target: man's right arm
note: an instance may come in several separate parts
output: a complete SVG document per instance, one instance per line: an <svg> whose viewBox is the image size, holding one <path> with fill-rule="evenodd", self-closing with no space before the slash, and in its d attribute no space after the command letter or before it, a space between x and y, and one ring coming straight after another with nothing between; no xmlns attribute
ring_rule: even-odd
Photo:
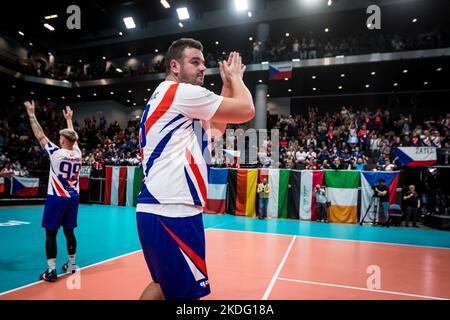
<svg viewBox="0 0 450 320"><path fill-rule="evenodd" d="M39 123L35 115L35 105L34 101L28 102L30 101L26 101L24 104L27 110L32 130L35 136L38 140L40 144L43 148L47 145L49 141L47 137L45 135L42 128Z"/></svg>
<svg viewBox="0 0 450 320"><path fill-rule="evenodd" d="M239 54L234 52L230 54L230 63L223 63L223 68L227 78L231 86L231 97L224 97L222 102L211 120L212 122L219 123L231 123L238 124L247 122L254 118L255 112L252 95L243 82L243 75L245 71L245 67L242 67L242 61Z"/></svg>

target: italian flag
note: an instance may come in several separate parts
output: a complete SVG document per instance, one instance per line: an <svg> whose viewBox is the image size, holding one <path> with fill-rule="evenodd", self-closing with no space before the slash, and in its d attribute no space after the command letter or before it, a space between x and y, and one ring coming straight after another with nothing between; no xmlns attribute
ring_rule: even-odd
<svg viewBox="0 0 450 320"><path fill-rule="evenodd" d="M267 216L271 218L287 218L288 206L288 190L289 184L290 170L286 169L269 169L268 172L268 182L270 189L267 211Z"/></svg>
<svg viewBox="0 0 450 320"><path fill-rule="evenodd" d="M358 190L360 179L360 171L341 171L327 170L325 173L325 183L327 187L327 193L328 199L331 203L329 210L329 222L348 223L357 223L357 217Z"/></svg>
<svg viewBox="0 0 450 320"><path fill-rule="evenodd" d="M316 171L306 170L302 171L296 170L291 170L290 178L289 205L289 218L293 219L310 220L316 220L316 200L314 194L314 189L317 184L322 185L324 177L324 171Z"/></svg>
<svg viewBox="0 0 450 320"><path fill-rule="evenodd" d="M125 195L126 185L127 171L127 167L119 167L107 166L105 172L105 178L104 201L104 205L123 206L125 203Z"/></svg>
<svg viewBox="0 0 450 320"><path fill-rule="evenodd" d="M238 215L250 217L256 217L256 208L255 204L256 200L256 192L258 177L258 169L245 169L239 170L230 168L228 176L228 184L227 209L227 213L235 215Z"/></svg>
<svg viewBox="0 0 450 320"><path fill-rule="evenodd" d="M143 171L142 167L130 166L126 167L127 171L126 188L126 206L137 206L137 198L140 191L142 187L143 179Z"/></svg>

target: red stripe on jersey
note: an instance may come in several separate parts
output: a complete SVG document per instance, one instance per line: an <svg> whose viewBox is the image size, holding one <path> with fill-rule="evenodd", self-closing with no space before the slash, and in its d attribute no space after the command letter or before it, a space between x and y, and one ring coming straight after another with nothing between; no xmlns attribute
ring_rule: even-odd
<svg viewBox="0 0 450 320"><path fill-rule="evenodd" d="M66 197L67 197L66 193L64 191L55 180L54 176L53 178L52 176L53 184L57 190L57 191L59 194L59 196Z"/></svg>
<svg viewBox="0 0 450 320"><path fill-rule="evenodd" d="M145 134L147 135L152 126L165 114L172 104L174 100L177 89L178 89L179 83L178 83L171 85L167 91L166 92L162 100L158 106L148 119L146 120L145 125Z"/></svg>
<svg viewBox="0 0 450 320"><path fill-rule="evenodd" d="M201 194L203 199L203 203L206 203L207 197L207 192L206 185L198 167L192 154L187 148L186 150L186 157L188 161L189 165L191 169L194 174L195 178L200 189Z"/></svg>
<svg viewBox="0 0 450 320"><path fill-rule="evenodd" d="M166 226L161 220L160 222L166 230L178 244L181 248L189 257L205 276L207 276L207 270L205 261L202 259L190 248L180 239L169 229Z"/></svg>

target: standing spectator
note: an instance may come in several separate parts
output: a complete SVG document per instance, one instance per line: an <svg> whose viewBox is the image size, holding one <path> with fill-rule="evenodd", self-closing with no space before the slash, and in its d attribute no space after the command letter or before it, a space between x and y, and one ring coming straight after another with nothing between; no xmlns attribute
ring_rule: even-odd
<svg viewBox="0 0 450 320"><path fill-rule="evenodd" d="M327 203L327 199L325 191L318 183L315 187L316 208L316 213L317 221L320 222L327 222L328 224Z"/></svg>
<svg viewBox="0 0 450 320"><path fill-rule="evenodd" d="M407 192L406 193L403 197L403 200L406 205L405 224L406 227L410 226L409 225L409 221L412 220L412 225L413 227L417 227L416 223L418 210L420 207L420 200L418 195L416 191L415 190L415 185L410 185Z"/></svg>
<svg viewBox="0 0 450 320"><path fill-rule="evenodd" d="M270 187L268 183L267 182L267 178L263 178L263 182L259 184L258 183L257 192L259 196L259 219L264 219L267 215L267 211L268 199L270 191Z"/></svg>

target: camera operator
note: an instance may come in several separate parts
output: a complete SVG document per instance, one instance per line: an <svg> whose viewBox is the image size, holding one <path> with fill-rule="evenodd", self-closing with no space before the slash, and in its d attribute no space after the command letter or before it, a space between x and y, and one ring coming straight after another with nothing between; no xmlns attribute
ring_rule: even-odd
<svg viewBox="0 0 450 320"><path fill-rule="evenodd" d="M325 192L325 191L318 183L315 187L316 207L316 220L319 222L324 222L328 223L327 206L327 198Z"/></svg>
<svg viewBox="0 0 450 320"><path fill-rule="evenodd" d="M375 197L379 197L379 224L382 225L387 225L388 223L388 215L389 193L389 189L385 182L385 180L381 179L380 179L378 184L374 189L374 195Z"/></svg>
<svg viewBox="0 0 450 320"><path fill-rule="evenodd" d="M417 227L416 223L418 210L420 207L420 200L418 195L416 191L415 192L415 187L414 185L410 185L408 189L408 190L403 197L403 199L406 204L405 226L407 227L409 226L409 222L412 218L412 225L413 227Z"/></svg>

